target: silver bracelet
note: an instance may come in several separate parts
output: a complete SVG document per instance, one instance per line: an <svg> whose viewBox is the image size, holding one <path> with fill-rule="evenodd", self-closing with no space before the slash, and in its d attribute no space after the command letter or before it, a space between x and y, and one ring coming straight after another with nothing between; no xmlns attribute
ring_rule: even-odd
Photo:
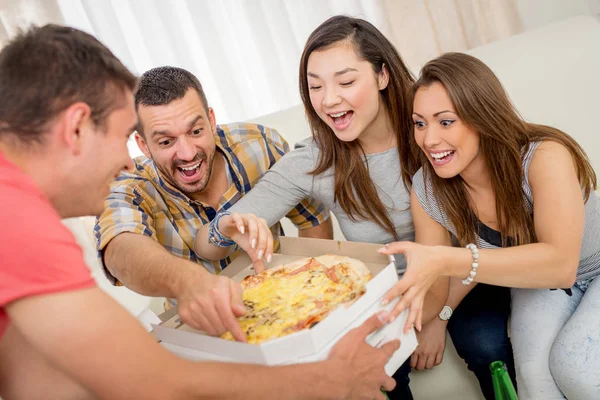
<svg viewBox="0 0 600 400"><path fill-rule="evenodd" d="M218 228L218 224L221 218L225 216L231 215L232 212L224 211L218 213L209 224L208 233L208 239L210 243L218 247L229 247L237 244L232 240L221 233Z"/></svg>
<svg viewBox="0 0 600 400"><path fill-rule="evenodd" d="M471 265L473 267L472 268L469 274L466 278L462 280L462 284L464 285L468 285L472 283L475 276L477 272L479 265L478 261L479 257L478 249L476 245L472 243L470 243L464 247L471 250L472 254L473 261Z"/></svg>

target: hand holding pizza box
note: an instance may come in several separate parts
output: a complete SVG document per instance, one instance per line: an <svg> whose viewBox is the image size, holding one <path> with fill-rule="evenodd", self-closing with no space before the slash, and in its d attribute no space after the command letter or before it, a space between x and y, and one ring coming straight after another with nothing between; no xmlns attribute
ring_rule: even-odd
<svg viewBox="0 0 600 400"><path fill-rule="evenodd" d="M296 301L290 305L297 307L296 312L278 315L279 309L266 312L263 307L254 307L248 319L240 321L247 334L251 333L257 338L268 336L263 342L254 344L234 342L208 336L182 324L176 315L154 329L154 335L161 340L164 346L181 355L189 358L246 362L273 365L315 361L325 359L333 346L352 328L360 325L370 316L383 309L390 311L394 307L395 301L385 306L380 305L384 295L398 280L395 264L390 258L377 253L378 245L373 244L281 237L281 254L274 254L271 265L297 265L291 271L305 268L292 276L292 281L307 283L309 278L313 291L315 284L328 280L327 271L339 281L326 295L313 297L312 302ZM386 370L390 375L407 359L416 346L416 338L412 329L405 335L402 330L406 317L405 313L368 337L369 344L377 347L393 339L400 339L403 345L395 352L386 366ZM244 256L237 259L222 273L232 276L234 280L253 282L253 272L250 257ZM350 268L344 267L343 256L363 261ZM361 289L355 284L368 276L372 276ZM271 270L273 275L285 275L282 267ZM306 262L307 257L319 260L320 267ZM283 289L282 293L298 290L293 286ZM320 314L321 309L328 309L328 314ZM262 322L251 327L258 319ZM344 291L339 289L346 282Z"/></svg>

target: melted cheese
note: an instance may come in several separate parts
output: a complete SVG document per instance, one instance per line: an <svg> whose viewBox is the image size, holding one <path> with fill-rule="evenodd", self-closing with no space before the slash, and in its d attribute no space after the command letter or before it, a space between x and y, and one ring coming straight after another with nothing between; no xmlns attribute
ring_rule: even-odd
<svg viewBox="0 0 600 400"><path fill-rule="evenodd" d="M237 319L246 335L248 343L260 343L267 340L283 336L305 328L317 323L340 304L353 300L361 295L364 291L365 280L358 285L346 276L335 283L322 267L311 269L291 275L283 271L273 274L257 285L249 285L244 292L243 297L247 310L247 314ZM234 340L229 332L221 337L230 340ZM339 277L343 270L338 267L336 271Z"/></svg>

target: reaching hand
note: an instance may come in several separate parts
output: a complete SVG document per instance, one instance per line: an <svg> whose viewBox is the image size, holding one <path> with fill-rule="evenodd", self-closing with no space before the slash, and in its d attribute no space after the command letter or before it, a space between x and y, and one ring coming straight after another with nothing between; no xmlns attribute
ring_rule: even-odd
<svg viewBox="0 0 600 400"><path fill-rule="evenodd" d="M237 341L245 342L246 338L236 318L245 314L246 310L244 306L242 296L243 290L240 284L226 277L213 275L206 272L196 274L188 279L181 293L177 296L179 311L182 321L191 327L205 332L210 335L217 336L229 331Z"/></svg>
<svg viewBox="0 0 600 400"><path fill-rule="evenodd" d="M419 330L421 330L423 305L426 294L434 283L442 274L442 270L443 266L438 257L434 246L426 246L411 242L393 242L378 251L383 254L403 254L406 260L407 265L407 269L404 275L386 295L383 301L386 304L396 297L401 296L400 300L391 312L393 318L400 314L404 309L409 308L409 314L406 321L404 332L407 333L413 325Z"/></svg>
<svg viewBox="0 0 600 400"><path fill-rule="evenodd" d="M253 262L255 272L260 274L264 269L263 257L268 263L271 259L273 251L273 236L271 231L265 220L253 214L247 214L234 213L223 217L219 222L218 228L221 233L237 243L251 258Z"/></svg>
<svg viewBox="0 0 600 400"><path fill-rule="evenodd" d="M438 365L442 362L446 343L446 330L447 322L443 321L437 318L424 325L422 331L416 333L419 345L413 353L411 357L410 366L418 370L430 369Z"/></svg>
<svg viewBox="0 0 600 400"><path fill-rule="evenodd" d="M379 348L375 348L366 343L366 338L369 334L383 326L389 319L389 314L382 312L371 317L360 326L349 331L332 349L327 360L336 365L329 369L337 378L344 378L343 386L347 392L344 399L386 399L380 389L388 391L395 387L395 381L385 373L384 367L388 360L398 348L400 344L398 340L394 340L385 344Z"/></svg>

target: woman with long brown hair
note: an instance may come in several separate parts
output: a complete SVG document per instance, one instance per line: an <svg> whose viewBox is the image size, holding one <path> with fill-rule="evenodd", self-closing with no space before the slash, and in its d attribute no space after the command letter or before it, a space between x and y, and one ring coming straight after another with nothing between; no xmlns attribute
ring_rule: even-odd
<svg viewBox="0 0 600 400"><path fill-rule="evenodd" d="M441 276L452 277L449 301L459 302L478 282L513 288L512 299L511 330L520 399L598 399L600 383L600 284L594 278L600 274L600 210L595 192L596 176L584 151L571 137L558 129L526 122L517 113L496 76L482 61L464 54L448 53L426 64L416 84L413 107L414 134L410 137L419 148L423 166L413 178L412 207L416 232L427 231L430 246L401 241L388 245L380 251L387 254L403 253L407 260L407 272L384 301L403 295L394 312L410 307L409 321L416 321L429 285ZM450 236L455 236L463 248L451 247Z"/></svg>
<svg viewBox="0 0 600 400"><path fill-rule="evenodd" d="M231 238L257 258L269 257L272 247L258 231L276 223L303 198L310 197L324 203L338 219L342 231L347 240L384 244L396 240L415 240L409 192L411 177L419 167L418 153L411 151L410 136L412 122L410 118L413 78L394 47L379 30L364 20L337 15L324 22L309 37L301 58L299 75L301 96L314 138L302 147L287 154L256 184L252 190L228 210L234 214L222 213L200 231L196 239L196 254L209 259L218 259L226 256L227 250L210 245L208 238ZM488 363L499 358L512 365L512 353L506 332L507 298L506 309L496 315L487 312L489 302L474 299L474 309L456 316L456 326L470 325L474 328L468 332L459 331L463 346L456 346L459 353L476 373L485 391L491 396L492 386L488 370ZM432 289L422 321L437 321L448 292L448 280L441 279ZM389 397L397 399L412 399L407 381L410 366L407 362L395 375L398 385ZM420 369L439 364L443 347L439 359L431 357L412 362ZM492 346L484 340L494 331L507 342L500 346ZM488 323L473 324L460 322L484 317ZM240 233L239 225L248 227L246 234ZM251 214L264 218L266 222L250 218ZM404 269L404 260L399 259L398 268ZM225 240L218 244L227 245L233 242Z"/></svg>

